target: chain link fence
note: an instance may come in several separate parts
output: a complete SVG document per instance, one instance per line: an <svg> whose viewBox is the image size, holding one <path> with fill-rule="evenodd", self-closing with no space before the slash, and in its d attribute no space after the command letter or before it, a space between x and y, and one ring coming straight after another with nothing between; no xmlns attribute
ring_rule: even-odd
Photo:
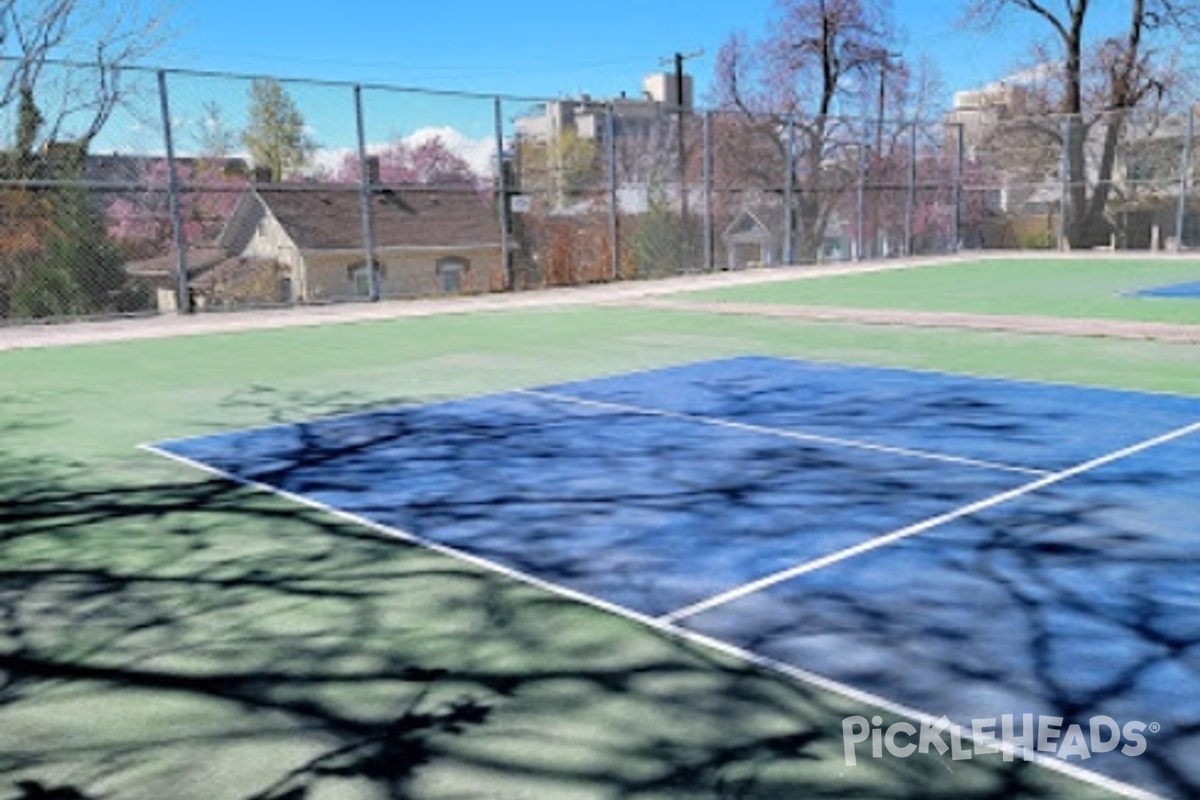
<svg viewBox="0 0 1200 800"><path fill-rule="evenodd" d="M128 67L114 74L75 64L46 64L35 93L6 78L0 101L0 323L536 289L701 272L946 253L966 248L1053 248L1184 249L1200 245L1200 205L1195 190L1195 120L1191 109L1073 117L1015 114L1013 104L967 101L934 121L800 117L695 109L667 95L603 100L528 98ZM95 101L94 87L105 81L120 88ZM16 66L0 59L0 76Z"/></svg>

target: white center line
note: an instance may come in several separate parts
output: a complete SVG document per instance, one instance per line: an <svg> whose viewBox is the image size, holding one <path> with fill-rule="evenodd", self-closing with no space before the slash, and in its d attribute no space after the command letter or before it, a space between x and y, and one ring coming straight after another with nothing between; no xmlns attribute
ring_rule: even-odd
<svg viewBox="0 0 1200 800"><path fill-rule="evenodd" d="M518 390L513 393L566 403L625 413L686 421L762 435L856 449L968 466L976 468L1038 476L1046 476L1054 474L1047 470L1001 463L915 449L869 443L861 441L777 428L699 415L583 398L571 395L539 390Z"/></svg>
<svg viewBox="0 0 1200 800"><path fill-rule="evenodd" d="M1200 421L1088 461L979 501L824 556L769 575L659 617L659 622L672 624L748 596L800 576L976 513L991 508L1130 456L1184 437L1200 431Z"/></svg>

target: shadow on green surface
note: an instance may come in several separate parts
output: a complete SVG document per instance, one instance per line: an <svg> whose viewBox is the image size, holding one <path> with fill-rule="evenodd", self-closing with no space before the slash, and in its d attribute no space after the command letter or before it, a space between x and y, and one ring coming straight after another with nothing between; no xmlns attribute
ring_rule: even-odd
<svg viewBox="0 0 1200 800"><path fill-rule="evenodd" d="M0 799L155 797L256 800L459 797L618 798L1028 798L1062 796L1064 780L1031 764L979 760L951 765L935 756L873 761L850 771L843 762L840 720L863 707L488 572L384 538L337 519L222 480L201 478L145 455L144 478L106 478L93 467L2 452L0 456ZM239 402L276 402L269 392Z"/></svg>

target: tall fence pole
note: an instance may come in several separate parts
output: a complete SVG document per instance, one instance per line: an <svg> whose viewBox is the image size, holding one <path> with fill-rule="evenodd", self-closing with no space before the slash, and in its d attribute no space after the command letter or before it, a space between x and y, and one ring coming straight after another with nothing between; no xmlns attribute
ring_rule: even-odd
<svg viewBox="0 0 1200 800"><path fill-rule="evenodd" d="M1062 151L1061 155L1060 210L1057 231L1057 250L1069 250L1070 244L1068 239L1067 216L1070 209L1071 177L1071 145L1074 134L1074 127L1072 117L1068 115L1063 118L1061 129Z"/></svg>
<svg viewBox="0 0 1200 800"><path fill-rule="evenodd" d="M714 198L714 148L712 124L713 118L712 110L704 113L702 130L703 146L703 182L704 202L703 247L704 269L710 272L714 270L715 262L715 217L713 204Z"/></svg>
<svg viewBox="0 0 1200 800"><path fill-rule="evenodd" d="M374 177L371 173L367 151L361 85L353 86L353 93L356 121L358 169L363 247L368 278L368 293L370 301L378 301L381 297L379 274L376 266L371 207L371 183Z"/></svg>
<svg viewBox="0 0 1200 800"><path fill-rule="evenodd" d="M168 201L176 258L176 283L177 309L179 313L185 314L193 312L189 284L186 233L183 225L180 192L169 103L166 70L158 70L157 77L167 165L168 187Z"/></svg>
<svg viewBox="0 0 1200 800"><path fill-rule="evenodd" d="M856 198L855 241L855 249L854 260L861 261L865 256L865 242L864 227L866 215L865 210L866 196L866 180L868 163L867 154L870 136L870 124L864 124L859 149L859 160Z"/></svg>
<svg viewBox="0 0 1200 800"><path fill-rule="evenodd" d="M1190 191L1195 128L1195 110L1193 106L1188 111L1185 137L1183 147L1179 186L1179 197L1176 212L1175 239L1174 248L1176 252L1182 252L1188 197Z"/></svg>
<svg viewBox="0 0 1200 800"><path fill-rule="evenodd" d="M909 256L913 255L913 247L915 220L917 168L917 120L912 120L910 129L907 180L905 204L904 255Z"/></svg>
<svg viewBox="0 0 1200 800"><path fill-rule="evenodd" d="M501 265L506 289L511 291L516 289L510 241L510 233L512 229L510 188L508 184L508 175L504 135L503 112L503 102L501 97L495 96L493 104L494 134L495 138L497 211L501 243Z"/></svg>
<svg viewBox="0 0 1200 800"><path fill-rule="evenodd" d="M790 265L795 263L794 252L795 233L794 226L795 191L795 117L790 115L787 121L786 136L784 210L784 249L783 256L784 264Z"/></svg>
<svg viewBox="0 0 1200 800"><path fill-rule="evenodd" d="M615 106L609 102L606 109L606 128L605 132L608 174L608 221L610 245L610 271L612 280L620 280L620 263L621 249L619 219L619 207L617 151L617 130Z"/></svg>
<svg viewBox="0 0 1200 800"><path fill-rule="evenodd" d="M965 145L964 126L961 122L954 125L956 134L954 179L953 192L953 237L952 250L956 253L962 249L963 243L962 229L965 170Z"/></svg>

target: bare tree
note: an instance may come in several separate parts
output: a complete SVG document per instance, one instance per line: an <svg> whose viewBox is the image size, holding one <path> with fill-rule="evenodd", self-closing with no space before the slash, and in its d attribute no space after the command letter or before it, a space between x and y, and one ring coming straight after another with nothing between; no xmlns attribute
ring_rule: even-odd
<svg viewBox="0 0 1200 800"><path fill-rule="evenodd" d="M0 64L0 109L18 104L18 126L25 130L25 144L71 140L85 151L126 96L120 70L156 49L166 39L165 10L155 0L3 0L0 4L0 50L6 57ZM69 70L55 68L58 61L70 61L77 65Z"/></svg>
<svg viewBox="0 0 1200 800"><path fill-rule="evenodd" d="M891 32L885 0L778 0L777 15L765 40L754 44L738 34L730 38L719 53L715 89L718 106L743 117L742 132L767 144L777 158L748 160L744 166L752 171L768 166L772 173L752 176L764 189L778 191L785 177L778 167L791 162L794 172L794 206L787 210L798 235L796 258L806 261L817 258L833 213L853 185L861 136L845 128L846 122L836 114L839 102L860 100L865 79L875 74L888 57ZM788 158L788 148L799 157Z"/></svg>
<svg viewBox="0 0 1200 800"><path fill-rule="evenodd" d="M1041 0L969 0L964 17L965 24L981 30L993 31L1009 13L1022 13L1040 19L1050 31L1053 49L1057 50L1058 98L1047 98L1047 106L1065 114L1063 129L1050 131L1064 149L1067 164L1068 200L1064 231L1073 246L1093 246L1107 243L1112 226L1106 214L1114 188L1113 175L1118 150L1131 110L1168 95L1179 78L1171 63L1172 36L1194 36L1200 29L1200 4L1178 0L1128 0L1126 27L1121 34L1092 44L1085 37L1085 26L1096 5L1086 0L1065 0L1056 8ZM1092 172L1088 170L1088 141L1100 141Z"/></svg>

